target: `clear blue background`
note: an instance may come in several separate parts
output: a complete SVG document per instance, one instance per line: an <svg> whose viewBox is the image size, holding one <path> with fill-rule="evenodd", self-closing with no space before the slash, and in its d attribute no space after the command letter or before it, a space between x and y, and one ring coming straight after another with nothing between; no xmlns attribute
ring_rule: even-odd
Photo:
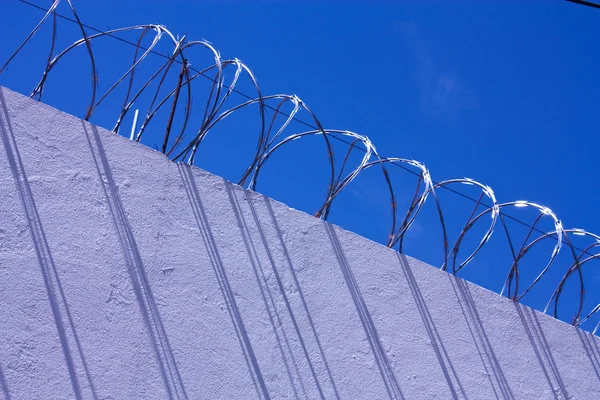
<svg viewBox="0 0 600 400"><path fill-rule="evenodd" d="M191 39L206 39L212 42L224 58L238 57L253 69L264 94L295 93L307 103L327 128L346 129L368 135L383 155L418 159L427 165L436 180L468 176L493 187L500 202L524 199L548 206L557 213L565 226L600 232L597 196L600 191L598 156L600 125L600 51L600 11L563 1L458 1L318 2L314 1L230 2L108 0L100 2L74 1L83 22L102 29L145 23L159 23ZM274 161L257 190L312 214L323 196L327 179L322 178L325 161L321 145L312 156L313 147L299 147ZM331 221L379 242L385 242L390 222L385 186L378 175L372 172L356 182L335 205ZM209 142L197 165L236 181L253 151L258 126L242 114ZM44 101L71 113L82 115L87 104L85 96L77 96L89 88L89 63L83 50L56 73ZM25 93L31 91L47 56L51 24L46 25L0 79L0 84ZM510 254L498 226L493 241L464 272L465 277L499 292L510 263ZM43 14L15 0L1 0L0 25L3 29L0 57L2 63ZM406 252L438 266L442 262L441 236L433 207L426 209L407 239ZM94 47L103 71L123 73L133 55L131 47L106 39ZM473 205L450 193L439 196L450 219L451 243ZM526 302L542 308L569 262L568 256L555 265L551 276ZM588 264L588 309L600 300L598 265ZM526 278L531 280L544 264L552 248L550 244L528 258ZM401 206L412 196L414 177L395 171ZM75 26L62 20L59 32L59 49L79 37ZM109 128L114 124L114 111L99 109L92 121ZM532 223L537 214L521 210L509 210L510 214ZM206 54L191 63L197 68L210 64ZM477 197L479 193L465 186L456 188ZM516 236L523 238L527 231L515 225ZM252 95L247 81L239 87ZM58 10L69 15L65 1ZM552 230L552 223L540 226L541 230ZM50 1L36 3L47 7Z"/></svg>

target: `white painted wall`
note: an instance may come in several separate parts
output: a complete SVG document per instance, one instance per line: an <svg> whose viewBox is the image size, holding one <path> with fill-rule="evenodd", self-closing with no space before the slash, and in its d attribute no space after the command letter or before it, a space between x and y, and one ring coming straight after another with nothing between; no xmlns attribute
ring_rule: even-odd
<svg viewBox="0 0 600 400"><path fill-rule="evenodd" d="M171 163L161 154L0 87L0 399L250 399L254 398L361 399L495 399L600 399L600 344L598 338L360 237L234 185L201 170Z"/></svg>

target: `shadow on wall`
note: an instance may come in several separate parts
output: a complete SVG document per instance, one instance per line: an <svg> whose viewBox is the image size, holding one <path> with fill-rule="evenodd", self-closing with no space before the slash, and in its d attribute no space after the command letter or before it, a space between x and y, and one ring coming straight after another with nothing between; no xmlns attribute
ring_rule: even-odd
<svg viewBox="0 0 600 400"><path fill-rule="evenodd" d="M434 321L428 309L425 301L408 261L404 255L397 253L401 268L409 287L419 314L444 376L453 398L463 398L467 399L468 397L449 356L443 343L442 338L437 329Z"/></svg>
<svg viewBox="0 0 600 400"><path fill-rule="evenodd" d="M7 386L2 367L2 365L0 365L0 392L5 400L11 400L11 396L9 392L8 386Z"/></svg>
<svg viewBox="0 0 600 400"><path fill-rule="evenodd" d="M525 332L545 377L548 384L557 399L570 399L571 397L568 392L559 371L558 366L552 354L552 349L547 340L535 311L518 303L513 303L523 325Z"/></svg>
<svg viewBox="0 0 600 400"><path fill-rule="evenodd" d="M188 398L176 361L154 299L146 273L143 261L122 203L113 176L97 127L82 120L82 125L90 150L107 202L114 225L140 309L149 335L153 345L153 349L157 360L164 385L170 399L184 399Z"/></svg>
<svg viewBox="0 0 600 400"><path fill-rule="evenodd" d="M285 366L288 377L296 398L300 398L300 391L303 398L312 396L307 389L308 384L301 371L305 361L308 365L311 377L320 398L325 399L323 389L315 371L313 363L306 348L306 344L301 334L295 317L290 305L289 300L277 270L260 223L256 217L251 198L247 203L253 215L253 219L257 229L259 246L255 244L250 226L244 215L238 197L238 193L243 197L242 201L246 201L245 192L241 191L236 192L233 188L231 183L225 182L226 188L232 208L256 282L260 290L262 299L270 321L272 330L277 342L278 348ZM299 360L294 351L292 343L297 341L301 344L304 360ZM268 262L261 262L258 248L262 243ZM271 274L275 277L276 285L270 285L267 278ZM287 332L288 316L294 331L290 333ZM279 310L278 305L282 299L285 304L285 310Z"/></svg>
<svg viewBox="0 0 600 400"><path fill-rule="evenodd" d="M373 320L362 295L348 261L333 226L327 222L323 222L345 280L351 296L358 313L376 362L383 381L390 399L404 399L403 395L391 365L382 344Z"/></svg>
<svg viewBox="0 0 600 400"><path fill-rule="evenodd" d="M248 191L234 188L233 184L225 182L227 193L258 285L278 344L281 355L287 368L288 360L293 366L295 375L288 374L296 397L299 397L295 382L297 380L304 397L312 398L317 395L321 398L340 398L339 392L318 335L297 276L268 198L260 196L247 196ZM262 222L254 203L257 198L262 200L271 220L270 228L275 231L276 241L267 240L268 221ZM294 311L285 286L293 285L292 291L298 294L302 305L300 312ZM247 222L240 201L240 196L242 202L248 206L252 219ZM282 251L284 263L277 263L273 255L275 251ZM285 282L279 270L290 274L293 282ZM291 343L299 343L300 347L297 352L301 357L297 357ZM303 333L300 321L306 321L308 332ZM316 351L311 351L307 343L316 343ZM308 368L307 379L303 378L301 371ZM326 372L326 377L319 377L317 370ZM251 235L252 230L250 226L255 226L257 234ZM261 261L261 249L264 250L265 260ZM279 311L281 302L286 307ZM274 277L273 282L269 284L269 277ZM307 393L311 388L313 393ZM284 328L291 325L291 329Z"/></svg>
<svg viewBox="0 0 600 400"><path fill-rule="evenodd" d="M454 293L472 339L495 397L499 399L517 399L506 377L502 366L499 362L476 306L469 284L461 278L449 275L448 278L454 290ZM544 333L536 311L515 302L514 306L519 316L530 345L547 382L549 391L557 399L567 399L571 398L559 371L558 365L553 357L551 348ZM453 366L450 358L444 346L442 337L436 328L436 324L428 310L424 297L412 272L410 264L404 255L398 254L401 268L407 280L418 311L446 380L454 398L469 398L460 382L457 371ZM577 330L580 336L598 378L600 378L600 351L596 342L589 334Z"/></svg>
<svg viewBox="0 0 600 400"><path fill-rule="evenodd" d="M229 314L244 356L246 364L252 378L255 389L259 398L269 399L270 397L266 384L253 348L236 301L235 293L229 281L225 266L222 260L216 240L208 223L208 219L197 187L190 166L178 163L179 173L186 191L187 196L202 238L203 243L206 248L211 261L211 265L219 283L220 290L228 309Z"/></svg>
<svg viewBox="0 0 600 400"><path fill-rule="evenodd" d="M97 399L96 392L86 360L83 353L71 314L49 246L43 226L19 151L9 115L8 109L2 87L0 87L0 136L23 208L26 217L28 221L28 226L43 278L49 302L69 375L75 398L79 399L90 398ZM79 381L78 374L79 368L83 369L86 380L85 384ZM3 377L2 382L3 391L9 392Z"/></svg>
<svg viewBox="0 0 600 400"><path fill-rule="evenodd" d="M264 309L275 341L275 350L281 360L295 398L342 398L322 344L297 273L292 263L286 243L269 199L225 182L227 194L252 275L255 281L252 285L258 287L262 304L256 306ZM223 295L258 396L262 398L270 398L270 392L244 323L241 312L236 302L236 293L227 276L227 269L222 260L218 244L213 235L205 208L193 174L193 167L183 164L178 164L179 173L204 244L209 254L213 270L217 278ZM396 399L404 398L398 382L378 335L376 328L333 227L324 221L325 227L371 348L389 398ZM299 300L295 308L288 294L293 293ZM283 256L275 259L274 255L279 253Z"/></svg>
<svg viewBox="0 0 600 400"><path fill-rule="evenodd" d="M331 383L335 398L339 399L340 395L322 345L316 330L315 324L310 313L307 302L295 269L292 263L291 258L271 204L271 202L268 198L263 197L264 204L268 212L271 222L274 226L279 244L281 247L285 261L285 266L290 272L293 279L293 283L302 304L302 308L306 316L312 336L313 336L318 349L318 356L322 361L330 383ZM268 245L265 241L265 246L269 246ZM256 215L255 211L253 214Z"/></svg>
<svg viewBox="0 0 600 400"><path fill-rule="evenodd" d="M580 330L576 330L582 343L584 350L598 380L600 382L600 349L597 342L592 334Z"/></svg>
<svg viewBox="0 0 600 400"><path fill-rule="evenodd" d="M464 280L449 275L448 278L452 286L463 316L474 343L485 372L496 398L509 399L516 399L510 386L507 380L490 341L473 298L468 284Z"/></svg>

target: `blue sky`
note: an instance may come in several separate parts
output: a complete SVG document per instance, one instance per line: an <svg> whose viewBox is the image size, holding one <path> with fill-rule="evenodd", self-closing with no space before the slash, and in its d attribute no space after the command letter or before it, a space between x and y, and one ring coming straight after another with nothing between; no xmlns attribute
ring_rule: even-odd
<svg viewBox="0 0 600 400"><path fill-rule="evenodd" d="M597 195L600 191L596 153L600 144L599 79L597 74L600 58L595 41L600 35L600 11L563 1L431 1L329 2L301 1L241 2L154 1L110 0L101 2L74 1L83 22L101 29L144 23L159 23L191 39L207 39L227 58L237 57L253 69L264 94L286 93L298 95L315 112L326 127L351 130L368 136L384 156L418 159L428 167L435 181L468 176L492 187L499 201L528 200L552 208L566 226L600 232ZM306 143L290 149L267 167L257 190L311 214L323 197L325 160L321 144ZM385 242L389 226L389 206L382 178L373 171L359 178L334 205L331 221L379 242ZM197 165L235 181L241 173L256 140L253 118L242 113L224 126L221 133L209 137ZM67 86L53 92L50 85L44 101L80 116L85 110L84 92L89 86L89 64L83 52L66 61L51 79ZM49 23L0 78L0 84L25 93L32 89L47 56ZM498 226L493 240L462 275L493 290L500 290L511 258ZM0 23L5 32L0 50L1 63L43 14L15 0L1 1ZM428 207L407 236L406 252L438 266L441 260L441 236L433 207ZM94 46L106 74L122 72L133 55L131 48L108 39ZM454 194L439 194L450 224L451 243L472 206ZM538 308L546 301L569 257L558 261L549 280L526 301ZM397 170L392 174L398 188L400 208L411 197L416 179ZM527 279L531 278L552 249L550 245L529 256ZM58 41L63 45L78 38L76 27L61 21ZM114 124L114 110L99 109L92 121L109 128ZM532 223L537 214L521 210L509 210L510 214ZM600 282L591 262L585 272L596 287ZM201 54L191 62L196 67L208 65L209 59ZM479 192L463 185L455 188L477 197ZM251 92L248 80L239 89ZM66 4L61 4L60 13L69 14ZM299 126L290 126L290 132L301 130ZM539 227L550 231L551 223Z"/></svg>

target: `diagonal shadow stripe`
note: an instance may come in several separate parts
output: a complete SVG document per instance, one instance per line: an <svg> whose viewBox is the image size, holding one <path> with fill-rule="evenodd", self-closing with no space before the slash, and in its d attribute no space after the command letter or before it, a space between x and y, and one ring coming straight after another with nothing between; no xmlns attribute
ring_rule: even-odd
<svg viewBox="0 0 600 400"><path fill-rule="evenodd" d="M183 164L178 164L180 176L203 241L211 261L211 264L219 283L219 287L223 295L239 342L256 391L259 398L270 399L269 393L257 359L235 298L235 294L230 282L215 239L209 224L208 219L191 170L193 167Z"/></svg>
<svg viewBox="0 0 600 400"><path fill-rule="evenodd" d="M18 148L15 137L2 88L0 86L0 135L23 207L28 222L28 226L42 274L53 316L75 396L78 400L84 398L82 385L79 381L75 357L79 358L86 378L86 383L93 399L97 399L96 391L82 349L69 308L68 304L48 242L43 226ZM74 342L75 351L69 341L69 334ZM74 358L73 351L77 353Z"/></svg>
<svg viewBox="0 0 600 400"><path fill-rule="evenodd" d="M154 352L158 362L163 383L170 399L189 399L181 376L154 298L146 273L143 261L123 205L118 193L117 188L97 127L82 120L83 128L102 186L112 218L134 290L139 307L149 335L152 342Z"/></svg>

